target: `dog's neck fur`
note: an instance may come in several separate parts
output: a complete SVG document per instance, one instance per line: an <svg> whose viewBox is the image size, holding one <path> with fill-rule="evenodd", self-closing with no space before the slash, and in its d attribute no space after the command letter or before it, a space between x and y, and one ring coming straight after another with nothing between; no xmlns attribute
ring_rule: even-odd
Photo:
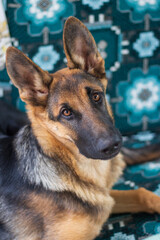
<svg viewBox="0 0 160 240"><path fill-rule="evenodd" d="M51 165L51 159L45 155L44 155L33 134L30 126L28 125L27 125L21 129L18 133L14 141L17 156L19 161L20 171L24 179L28 181L29 183L34 184L38 186L42 184L45 189L48 189L58 191L57 186L59 186L59 182L60 180L57 176L56 170L54 167L54 163L53 161ZM52 183L51 181L52 178Z"/></svg>
<svg viewBox="0 0 160 240"><path fill-rule="evenodd" d="M103 161L95 160L88 159L88 163L83 162L84 158L79 165L79 175L72 169L63 162L60 158L60 155L56 160L56 149L52 149L55 154L54 159L44 154L35 137L30 126L25 126L20 130L15 139L14 142L18 159L20 163L20 171L25 181L26 181L37 186L42 185L46 190L57 191L68 191L75 192L82 200L91 202L93 204L99 202L99 204L104 204L104 199L109 200L105 197L108 195L109 196L108 188L106 188L108 182L106 182L104 187L105 176L110 173L112 169L112 165L110 161ZM88 172L89 169L87 165L90 165L90 171ZM105 175L103 174L104 170L106 171ZM96 188L96 194L94 193ZM88 183L88 178L90 180Z"/></svg>

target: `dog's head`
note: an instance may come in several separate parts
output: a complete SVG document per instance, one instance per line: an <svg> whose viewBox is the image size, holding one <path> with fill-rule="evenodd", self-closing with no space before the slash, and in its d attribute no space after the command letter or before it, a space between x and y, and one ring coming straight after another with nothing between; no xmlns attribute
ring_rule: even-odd
<svg viewBox="0 0 160 240"><path fill-rule="evenodd" d="M8 48L7 53L7 67L8 73L14 84L19 90L21 99L27 104L27 108L32 112L30 119L32 123L37 124L42 136L44 129L69 147L69 143L75 144L81 154L89 158L96 159L109 159L113 157L119 152L121 144L121 137L117 129L114 127L112 113L110 107L105 98L105 94L107 85L107 80L105 76L105 72L104 61L98 51L94 40L91 34L85 26L77 18L71 17L65 23L63 38L65 54L68 62L68 67L52 74L42 70L20 51L12 47ZM33 115L37 117L35 119Z"/></svg>

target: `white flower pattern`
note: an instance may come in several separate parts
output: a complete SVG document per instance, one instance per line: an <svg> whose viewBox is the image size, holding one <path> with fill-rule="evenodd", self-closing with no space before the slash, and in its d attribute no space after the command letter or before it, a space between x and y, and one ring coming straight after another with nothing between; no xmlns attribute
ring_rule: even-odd
<svg viewBox="0 0 160 240"><path fill-rule="evenodd" d="M159 87L155 85L154 84L152 81L149 81L149 82L145 84L145 83L140 82L136 84L136 88L134 88L130 91L131 97L131 102L130 100L131 105L133 105L136 109L141 111L143 109L153 109L156 102L159 101L159 97L158 95L159 91Z"/></svg>
<svg viewBox="0 0 160 240"><path fill-rule="evenodd" d="M53 46L51 45L47 45L49 46L43 46L39 47L38 52L33 58L33 61L40 66L43 70L52 71L54 68L54 66L60 58L60 54L55 51Z"/></svg>
<svg viewBox="0 0 160 240"><path fill-rule="evenodd" d="M58 3L58 0L45 1L35 0L29 0L29 2L31 5L30 10L29 8L30 13L35 14L35 15L37 19L41 19L45 17L48 18L53 18L56 11L59 10L60 6Z"/></svg>
<svg viewBox="0 0 160 240"><path fill-rule="evenodd" d="M140 37L137 40L133 45L134 50L136 50L141 58L145 57L149 57L153 56L154 51L156 50L159 45L159 40L154 36L154 32L149 31L151 32L146 32L140 33Z"/></svg>

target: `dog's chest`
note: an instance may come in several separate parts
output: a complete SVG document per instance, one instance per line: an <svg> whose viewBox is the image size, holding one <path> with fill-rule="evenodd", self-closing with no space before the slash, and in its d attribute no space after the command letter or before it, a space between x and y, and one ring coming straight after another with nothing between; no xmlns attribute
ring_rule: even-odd
<svg viewBox="0 0 160 240"><path fill-rule="evenodd" d="M70 193L65 193L54 196L54 200L50 198L48 198L43 195L40 196L32 194L31 196L30 207L32 212L37 213L37 216L41 216L43 219L43 239L48 240L63 240L61 239L69 240L73 240L71 239L77 240L81 239L82 240L89 240L94 238L99 232L103 224L108 217L111 211L113 204L113 199L109 196L105 196L104 206L97 206L99 205L93 207L90 203L85 203L74 196L70 196L69 197Z"/></svg>
<svg viewBox="0 0 160 240"><path fill-rule="evenodd" d="M26 197L22 197L17 201L21 202L21 206L19 209L12 206L12 214L10 211L9 221L4 219L4 223L13 235L16 236L15 240L29 240L63 240L61 239L70 240L89 240L94 239L99 232L103 223L107 219L112 207L113 203L112 199L106 196L105 207L92 206L88 203L83 202L70 193L63 193L55 194L54 196L41 193L31 192ZM16 201L14 204L16 205Z"/></svg>
<svg viewBox="0 0 160 240"><path fill-rule="evenodd" d="M39 193L35 191L28 192L25 196L22 194L19 200L21 202L21 208L17 209L13 209L13 215L10 219L10 223L6 223L7 225L10 224L9 228L12 229L13 233L16 234L18 240L29 240L63 240L61 239L70 240L89 240L94 239L99 232L103 224L108 217L111 212L113 204L113 200L108 194L100 193L95 192L98 191L93 187L91 195L88 195L88 200L91 200L91 196L95 202L94 206L86 200L80 200L75 193L67 191L57 192L44 191ZM102 173L102 180L100 176L99 181L105 181L107 192L109 189L107 186L107 179L111 177L110 173L116 168L111 169L110 164L107 169L107 174ZM86 196L90 190L86 188L86 191L80 191L79 193ZM103 169L101 165L97 171L99 175L101 170ZM98 181L95 177L97 173L95 171L94 179ZM93 170L89 173L93 174ZM76 188L75 191L79 191Z"/></svg>

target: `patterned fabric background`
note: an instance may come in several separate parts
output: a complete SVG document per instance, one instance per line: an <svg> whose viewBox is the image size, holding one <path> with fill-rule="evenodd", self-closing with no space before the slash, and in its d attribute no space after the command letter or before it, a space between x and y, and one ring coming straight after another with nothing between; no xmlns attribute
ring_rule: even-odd
<svg viewBox="0 0 160 240"><path fill-rule="evenodd" d="M18 95L18 91L11 83L5 69L5 52L7 47L12 45L20 49L43 69L53 72L66 66L66 60L63 49L62 35L62 31L65 21L68 16L75 16L85 23L95 38L97 45L102 56L105 60L107 76L109 80L109 86L106 95L112 106L115 117L116 125L124 136L124 142L127 146L136 148L144 146L153 142L160 142L160 137L158 133L160 130L160 0L26 0L0 0L0 97L6 101L11 103L21 110L25 110L24 103L22 103ZM156 240L160 239L160 236L154 234L160 233L160 216L156 215L142 214L133 215L128 214L111 217L104 227L100 236L96 240L127 240L144 239L148 236L154 235L148 239ZM155 162L127 168L123 176L114 188L121 189L135 189L140 186L144 186L149 189L160 195L160 162Z"/></svg>

